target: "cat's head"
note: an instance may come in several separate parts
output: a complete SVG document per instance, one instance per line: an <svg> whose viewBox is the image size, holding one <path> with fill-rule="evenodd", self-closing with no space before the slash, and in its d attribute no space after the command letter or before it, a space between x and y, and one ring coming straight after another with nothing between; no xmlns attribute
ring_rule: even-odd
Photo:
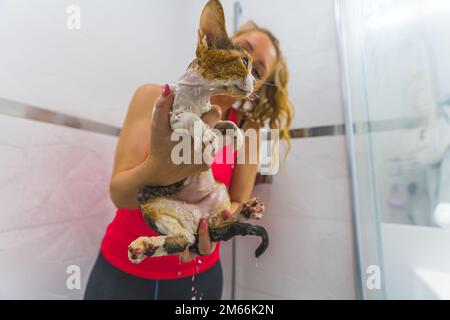
<svg viewBox="0 0 450 320"><path fill-rule="evenodd" d="M200 25L198 35L198 43L196 52L197 58L191 66L213 87L216 94L226 94L238 98L243 98L247 97L253 92L255 79L252 74L252 61L250 56L245 50L235 47L232 43L227 34L225 23L224 10L219 0L209 0L203 9L200 20Z"/></svg>

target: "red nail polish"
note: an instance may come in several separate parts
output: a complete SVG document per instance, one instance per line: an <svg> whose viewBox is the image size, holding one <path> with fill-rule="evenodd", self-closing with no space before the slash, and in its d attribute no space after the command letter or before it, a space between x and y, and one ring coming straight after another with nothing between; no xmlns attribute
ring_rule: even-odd
<svg viewBox="0 0 450 320"><path fill-rule="evenodd" d="M207 225L206 219L202 218L201 220L200 218L200 226L203 230L204 229L208 226Z"/></svg>
<svg viewBox="0 0 450 320"><path fill-rule="evenodd" d="M170 93L170 86L167 84L165 84L162 89L162 96L167 97Z"/></svg>

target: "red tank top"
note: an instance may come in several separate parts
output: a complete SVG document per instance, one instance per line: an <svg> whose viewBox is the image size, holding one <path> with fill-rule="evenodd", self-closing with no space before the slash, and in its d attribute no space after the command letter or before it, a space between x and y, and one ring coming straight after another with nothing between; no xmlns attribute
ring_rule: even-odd
<svg viewBox="0 0 450 320"><path fill-rule="evenodd" d="M173 255L161 257L155 257L144 259L140 264L134 264L128 260L128 246L132 241L141 236L157 236L159 235L146 224L139 209L134 210L122 209L118 209L113 220L108 226L101 244L101 254L108 262L117 268L125 272L139 277L153 279L173 279L191 276L202 272L210 268L219 260L220 254L220 242L217 243L214 251L209 255L196 257L193 261L185 263L181 263L178 256ZM216 154L212 167L213 174L215 179L229 187L230 180L236 157L236 152L229 146L225 146ZM230 108L228 115L228 119L237 123L237 113L235 109Z"/></svg>

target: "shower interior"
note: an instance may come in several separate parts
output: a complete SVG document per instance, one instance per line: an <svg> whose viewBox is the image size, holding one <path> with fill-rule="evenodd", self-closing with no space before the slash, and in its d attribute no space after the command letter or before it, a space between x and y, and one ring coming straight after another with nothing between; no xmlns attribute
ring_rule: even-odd
<svg viewBox="0 0 450 320"><path fill-rule="evenodd" d="M449 238L450 216L450 146L450 6L448 2L439 0L425 1L420 0L378 1L339 1L335 3L343 73L344 93L348 126L360 122L368 124L365 131L348 132L349 153L352 168L355 226L360 274L360 291L363 298L450 298L450 267L448 255L443 254ZM379 266L381 286L375 290L367 287L366 282L371 266Z"/></svg>

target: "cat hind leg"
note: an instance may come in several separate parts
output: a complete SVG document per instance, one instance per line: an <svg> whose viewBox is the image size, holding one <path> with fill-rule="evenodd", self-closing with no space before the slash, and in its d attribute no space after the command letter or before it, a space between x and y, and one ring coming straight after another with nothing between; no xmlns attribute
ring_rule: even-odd
<svg viewBox="0 0 450 320"><path fill-rule="evenodd" d="M130 261L136 264L140 262L147 257L154 257L165 256L183 252L187 247L191 245L195 242L195 238L193 236L190 240L186 235L177 234L177 235L168 236L140 237L135 240L129 245L128 250L128 256Z"/></svg>

